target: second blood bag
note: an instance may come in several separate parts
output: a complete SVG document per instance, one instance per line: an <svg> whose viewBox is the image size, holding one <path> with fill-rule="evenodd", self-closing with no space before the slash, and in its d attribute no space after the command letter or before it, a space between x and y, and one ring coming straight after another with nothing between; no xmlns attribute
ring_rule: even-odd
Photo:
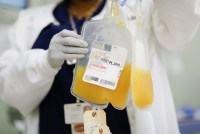
<svg viewBox="0 0 200 134"><path fill-rule="evenodd" d="M133 51L134 51L133 60L133 65L131 73L131 90L133 102L138 108L142 108L142 109L146 108L152 104L153 102L153 83L152 78L149 61L149 50L147 42L144 37L144 31L143 26L144 28L144 23L141 10L140 0L139 1L138 16L137 14L135 25L136 23L136 32L135 43Z"/></svg>
<svg viewBox="0 0 200 134"><path fill-rule="evenodd" d="M130 34L128 30L125 26L120 16L120 11L116 12L116 8L114 13L117 13L117 16L109 16L102 20L96 21L90 21L84 24L82 32L82 36L85 41L89 44L90 51L85 58L78 60L76 66L75 73L71 90L73 95L82 100L91 103L95 105L106 105L110 103L117 109L124 109L126 105L127 97L130 85L131 64L130 55L131 45L132 43Z"/></svg>

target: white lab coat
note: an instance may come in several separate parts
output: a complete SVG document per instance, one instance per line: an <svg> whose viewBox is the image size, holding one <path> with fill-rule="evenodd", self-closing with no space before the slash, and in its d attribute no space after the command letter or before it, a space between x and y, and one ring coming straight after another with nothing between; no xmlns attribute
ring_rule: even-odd
<svg viewBox="0 0 200 134"><path fill-rule="evenodd" d="M179 131L176 118L173 101L167 76L160 57L160 50L164 48L168 50L175 51L179 50L184 47L187 42L190 41L198 27L199 21L197 17L194 13L194 0L145 0L143 3L144 14L145 18L145 36L150 47L150 52L152 73L154 84L154 102L150 111L145 111L135 110L129 98L127 109L132 132L134 134L179 134ZM49 91L55 76L59 70L51 68L47 61L47 51L39 49L30 50L32 46L42 29L50 23L58 23L53 16L52 12L56 5L56 3L34 9L29 9L21 12L19 18L9 33L11 47L0 57L0 96L6 103L16 108L25 116L27 125L26 134L38 134L38 127L39 117L38 106L47 94ZM133 15L129 8L125 7L124 10L126 17L130 17L135 14L133 9ZM94 20L103 18L107 6L106 5L101 13L93 18ZM134 39L134 26L129 18L128 26L131 31ZM138 133L134 133L135 130Z"/></svg>

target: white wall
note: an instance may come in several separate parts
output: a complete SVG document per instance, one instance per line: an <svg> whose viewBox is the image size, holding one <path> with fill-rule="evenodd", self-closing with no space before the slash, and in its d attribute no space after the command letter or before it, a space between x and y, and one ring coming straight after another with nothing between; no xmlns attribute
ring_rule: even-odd
<svg viewBox="0 0 200 134"><path fill-rule="evenodd" d="M191 105L196 107L200 107L200 29L199 31L193 40L184 50L181 54L180 56L182 60L183 64L182 72L178 74L170 73L169 72L169 77L175 102L176 106L179 107L186 105Z"/></svg>
<svg viewBox="0 0 200 134"><path fill-rule="evenodd" d="M30 6L36 6L41 5L52 2L56 1L60 1L58 0L30 0Z"/></svg>
<svg viewBox="0 0 200 134"><path fill-rule="evenodd" d="M9 107L0 101L0 134L17 134L17 132L16 128L12 125L10 124L8 115L7 114L8 110L7 108Z"/></svg>

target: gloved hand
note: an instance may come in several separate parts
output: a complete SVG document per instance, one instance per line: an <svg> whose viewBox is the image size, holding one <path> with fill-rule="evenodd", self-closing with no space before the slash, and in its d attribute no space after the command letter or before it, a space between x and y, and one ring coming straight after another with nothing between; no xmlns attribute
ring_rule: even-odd
<svg viewBox="0 0 200 134"><path fill-rule="evenodd" d="M88 45L87 42L83 41L81 38L81 36L77 35L75 32L67 30L64 30L53 36L53 38L52 38L49 46L48 55L47 54L49 64L54 68L59 68L63 64L65 60L70 59L77 59L82 58L87 54L89 50L87 48Z"/></svg>

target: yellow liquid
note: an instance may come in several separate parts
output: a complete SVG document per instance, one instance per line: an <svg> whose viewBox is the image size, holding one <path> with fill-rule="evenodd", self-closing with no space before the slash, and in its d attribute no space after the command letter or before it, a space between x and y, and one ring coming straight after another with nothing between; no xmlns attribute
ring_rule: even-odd
<svg viewBox="0 0 200 134"><path fill-rule="evenodd" d="M145 108L153 103L153 91L152 76L150 71L146 71L142 69L137 68L133 68L131 76L133 81L133 85L131 85L132 98L137 107L141 108Z"/></svg>
<svg viewBox="0 0 200 134"><path fill-rule="evenodd" d="M131 65L125 65L125 66L121 74L120 78L118 82L117 88L114 90L109 89L99 86L85 82L82 79L84 75L86 68L84 67L77 67L76 70L76 77L74 80L74 85L72 91L74 95L83 100L91 103L98 104L106 104L110 103L115 107L120 109L124 109L126 107L126 103L128 91L130 86L130 81Z"/></svg>

